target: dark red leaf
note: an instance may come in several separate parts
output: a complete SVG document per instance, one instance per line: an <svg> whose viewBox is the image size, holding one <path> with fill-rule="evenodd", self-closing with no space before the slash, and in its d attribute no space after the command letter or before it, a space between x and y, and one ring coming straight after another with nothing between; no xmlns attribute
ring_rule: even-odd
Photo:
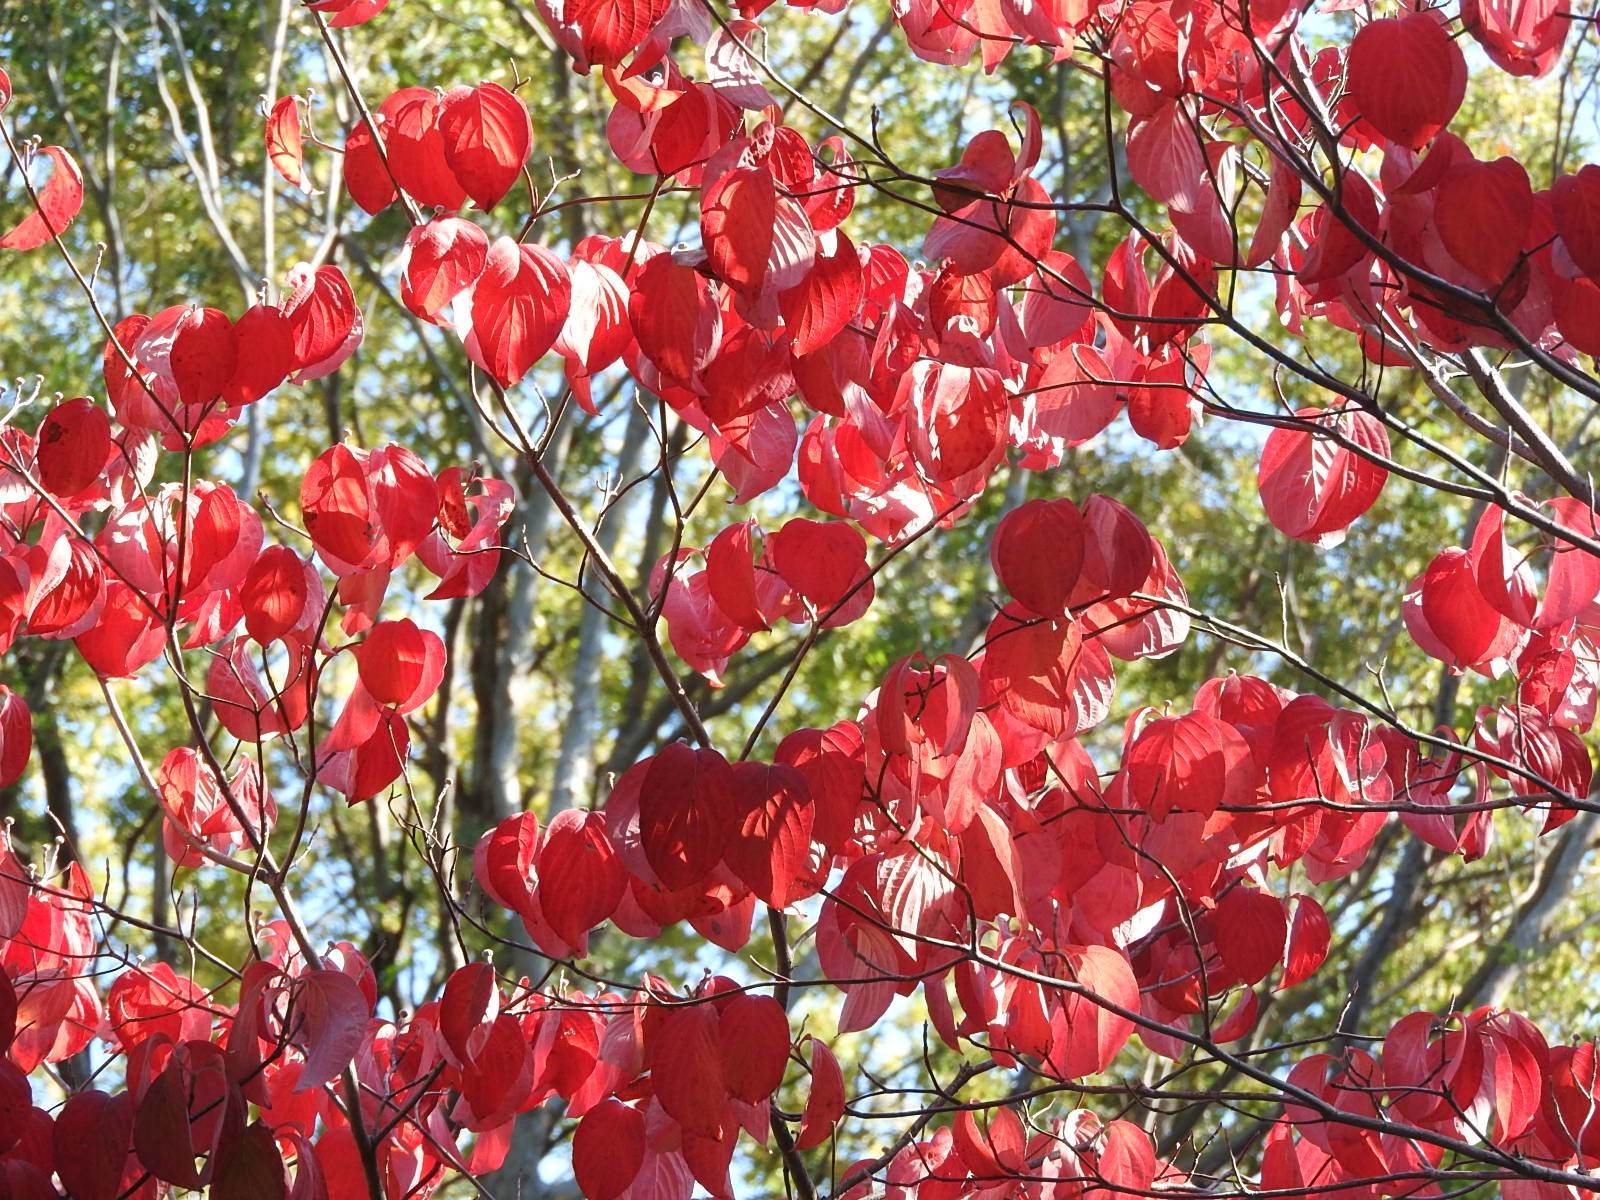
<svg viewBox="0 0 1600 1200"><path fill-rule="evenodd" d="M212 1200L284 1200L288 1190L284 1163L272 1129L258 1121L247 1127L238 1139L220 1148L209 1194Z"/></svg>
<svg viewBox="0 0 1600 1200"><path fill-rule="evenodd" d="M1215 926L1215 942L1225 966L1247 985L1259 982L1283 958L1288 930L1283 904L1277 897L1240 884L1223 897L1213 915Z"/></svg>
<svg viewBox="0 0 1600 1200"><path fill-rule="evenodd" d="M613 1099L606 1099L585 1114L575 1128L572 1139L572 1166L577 1183L587 1200L616 1200L632 1185L642 1166L646 1145L645 1119L642 1111Z"/></svg>
<svg viewBox="0 0 1600 1200"><path fill-rule="evenodd" d="M1560 176L1552 186L1550 194L1557 229L1572 261L1590 277L1600 282L1600 165L1584 165L1576 174Z"/></svg>
<svg viewBox="0 0 1600 1200"><path fill-rule="evenodd" d="M131 1097L126 1092L111 1096L99 1091L85 1091L71 1095L57 1114L54 1129L56 1169L73 1200L113 1200L120 1194L133 1139L134 1107Z"/></svg>
<svg viewBox="0 0 1600 1200"><path fill-rule="evenodd" d="M654 756L640 786L639 801L640 839L648 862L666 888L674 890L698 884L721 860L734 820L733 774L723 757L714 750L698 750L676 742Z"/></svg>
<svg viewBox="0 0 1600 1200"><path fill-rule="evenodd" d="M765 1102L781 1085L788 1060L790 1037L788 1020L781 1005L770 996L747 993L731 999L720 1013L718 1030L721 1051L722 1075L728 1091L734 1098L753 1104Z"/></svg>
<svg viewBox="0 0 1600 1200"><path fill-rule="evenodd" d="M646 1061L650 1069L652 1090L662 1109L687 1131L714 1136L720 1131L728 1092L723 1073L717 1010L709 1002L674 1007L665 1010L647 1036Z"/></svg>
<svg viewBox="0 0 1600 1200"><path fill-rule="evenodd" d="M459 1060L465 1061L470 1055L469 1039L482 1025L498 1016L500 999L498 978L492 965L486 962L469 963L453 972L446 982L439 1006L439 1027L441 1035Z"/></svg>

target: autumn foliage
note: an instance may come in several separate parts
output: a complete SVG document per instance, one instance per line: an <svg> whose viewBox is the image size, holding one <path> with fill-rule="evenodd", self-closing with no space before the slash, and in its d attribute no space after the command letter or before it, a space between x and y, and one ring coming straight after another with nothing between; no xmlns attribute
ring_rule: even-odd
<svg viewBox="0 0 1600 1200"><path fill-rule="evenodd" d="M583 551L595 602L642 649L680 712L686 739L656 746L612 781L598 807L515 813L440 853L441 885L461 920L494 938L413 1012L381 1006L372 965L348 942L319 943L302 920L295 860L314 795L354 805L416 802L408 771L452 654L438 603L480 594L519 547L501 537L519 501L511 481L402 446L345 440L296 465L303 479L293 520L198 472L199 450L238 438L251 406L335 373L390 314L364 312L339 247L278 272L254 304L174 295L150 314L104 309L65 240L86 191L68 149L5 130L7 253L55 257L85 283L75 323L103 343L102 377L51 380L0 431L0 639L68 641L104 687L127 757L157 805L171 868L240 875L270 910L252 951L204 987L190 966L100 957L108 901L87 863L47 867L0 830L0 1197L422 1197L498 1168L530 1110L571 1126L570 1171L587 1200L683 1200L748 1192L750 1173L772 1169L792 1195L1046 1198L1252 1193L1347 1198L1457 1195L1489 1182L1510 1200L1568 1200L1597 1190L1600 1060L1591 1041L1561 1045L1512 1008L1413 1013L1392 1026L1297 1049L1289 1068L1258 1065L1261 1007L1303 985L1322 968L1337 934L1318 890L1361 870L1378 837L1398 827L1443 854L1481 859L1501 824L1527 814L1542 835L1594 809L1590 747L1600 677L1600 535L1594 492L1493 364L1510 355L1592 405L1600 350L1600 165L1538 185L1527 165L1450 131L1478 72L1538 78L1585 21L1551 3L1462 0L1439 8L1137 0L1127 4L907 0L892 7L905 48L931 64L1066 60L1103 104L1122 180L1102 204L1119 237L1104 262L1078 261L1058 236L1069 201L1040 182L1041 120L1027 99L926 178L898 166L891 146L847 127L818 126L754 48L785 13L763 1L568 0L538 7L574 71L599 73L612 155L652 196L688 191L699 220L677 247L638 234L565 242L539 179L541 134L512 79L442 79L361 100L349 129L315 139L296 96L268 97L260 141L290 192L310 195L324 178L372 220L403 220L404 251L388 268L399 302L421 325L443 328L469 361L475 416L543 488ZM1328 552L1394 487L1447 487L1477 504L1460 542L1393 585L1393 616L1442 668L1505 682L1468 728L1418 724L1378 700L1309 673L1291 689L1226 671L1178 704L1129 710L1117 702L1117 676L1172 653L1218 619L1190 605L1181 553L1115 497L1081 490L1059 469L1109 429L1153 456L1236 424L1260 439L1257 497L1281 537ZM803 630L806 648L880 605L880 572L906 548L970 523L1004 467L1028 470L1044 495L1005 510L987 534L994 600L974 645L929 640L833 723L734 742L708 731L684 680L721 682L755 637ZM568 405L594 413L622 378L700 447L735 512L714 537L672 541L647 578L630 578L606 553L542 463ZM1480 389L1470 433L1501 441L1544 481L1537 495L1509 490L1395 416L1366 385L1285 349L1296 337L1338 339L1376 370L1418 372L1445 357ZM870 1030L913 1001L960 1068L940 1089L909 1096L879 1155L835 1161L829 1148L861 1116L833 1035ZM1180 1065L1199 1055L1276 1108L1225 1185L1096 1096L1182 1093ZM143 746L115 703L116 682L170 671L193 735L180 745ZM1212 348L1225 340L1318 397L1270 413L1212 386ZM677 977L623 977L607 969L611 947L688 927L705 951ZM293 18L306 43L361 36L387 0L319 0ZM24 779L30 765L31 714L20 691L0 687L0 782ZM920 247L882 244L857 231L860 203L913 204L926 234ZM65 1088L53 1067L94 1046L99 1076ZM1016 1095L960 1088L990 1071L1029 1081ZM1128 1047L1175 1067L1172 1081L1132 1075ZM1251 651L1288 653L1267 632L1228 628ZM511 970L508 949L577 968ZM795 1016L800 993L821 997L824 1024ZM1075 1102L1030 1112L1027 1100L1052 1088Z"/></svg>

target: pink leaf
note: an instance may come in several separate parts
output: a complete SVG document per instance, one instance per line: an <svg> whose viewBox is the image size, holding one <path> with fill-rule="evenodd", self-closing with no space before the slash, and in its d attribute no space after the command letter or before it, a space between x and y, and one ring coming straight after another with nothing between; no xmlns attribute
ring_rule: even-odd
<svg viewBox="0 0 1600 1200"><path fill-rule="evenodd" d="M295 1009L299 1017L298 1039L305 1049L306 1060L296 1087L297 1092L320 1086L334 1079L349 1065L363 1041L371 1008L358 983L342 971L327 969L307 971L297 982Z"/></svg>
<svg viewBox="0 0 1600 1200"><path fill-rule="evenodd" d="M276 100L267 117L265 127L265 143L268 160L277 172L290 184L308 193L313 190L303 166L303 140L297 97L287 96Z"/></svg>

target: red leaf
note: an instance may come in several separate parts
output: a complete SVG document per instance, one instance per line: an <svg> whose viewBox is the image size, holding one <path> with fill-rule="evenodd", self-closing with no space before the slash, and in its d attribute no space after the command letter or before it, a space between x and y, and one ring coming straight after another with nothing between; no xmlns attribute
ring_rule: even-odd
<svg viewBox="0 0 1600 1200"><path fill-rule="evenodd" d="M475 1054L464 1064L460 1087L462 1098L470 1112L469 1127L481 1130L492 1128L513 1117L529 1092L533 1078L529 1038L516 1017L503 1013L489 1022L486 1032L474 1045Z"/></svg>
<svg viewBox="0 0 1600 1200"><path fill-rule="evenodd" d="M1469 552L1453 546L1436 556L1417 584L1420 603L1406 609L1407 617L1420 616L1421 624L1408 619L1409 628L1424 650L1448 664L1465 668L1484 667L1509 657L1523 640L1524 632L1486 601L1479 587Z"/></svg>
<svg viewBox="0 0 1600 1200"><path fill-rule="evenodd" d="M440 315L455 297L472 285L483 272L487 261L489 245L487 235L477 226L461 218L443 217L413 228L406 238L406 257L401 276L400 295L407 308L424 321L438 324Z"/></svg>
<svg viewBox="0 0 1600 1200"><path fill-rule="evenodd" d="M1331 935L1329 923L1322 906L1309 896L1296 894L1288 927L1283 973L1275 989L1280 991L1299 984L1316 972L1327 957Z"/></svg>
<svg viewBox="0 0 1600 1200"><path fill-rule="evenodd" d="M537 246L519 244L508 237L501 237L491 245L482 274L473 290L471 331L466 334L465 347L469 357L506 388L519 382L554 343L568 316L572 284L565 264L551 252Z"/></svg>
<svg viewBox="0 0 1600 1200"><path fill-rule="evenodd" d="M629 347L633 337L627 315L629 289L615 270L604 264L575 259L570 265L572 299L567 321L556 343L556 350L569 359L569 379L596 373L615 362Z"/></svg>
<svg viewBox="0 0 1600 1200"><path fill-rule="evenodd" d="M1088 659L1079 625L1071 619L1053 622L1030 618L1014 605L998 614L989 626L980 674L985 700L997 699L1009 714L1022 724L1060 737L1077 731L1079 720L1074 694L1076 672Z"/></svg>
<svg viewBox="0 0 1600 1200"><path fill-rule="evenodd" d="M764 46L764 31L755 21L734 19L723 25L714 26L705 47L705 56L708 82L721 95L740 107L757 112L776 102L766 88L759 68L745 47L754 46L759 54Z"/></svg>
<svg viewBox="0 0 1600 1200"><path fill-rule="evenodd" d="M210 1032L210 1021L204 1010L205 994L192 980L179 976L168 964L159 962L150 967L137 966L119 976L107 995L107 1018L112 1034L124 1050L130 1050L145 1040L158 1035L175 1042L204 1037ZM174 760L170 753L160 772L163 805L171 814L173 789L168 764ZM200 832L204 819L185 821ZM196 765L199 760L190 757L189 762Z"/></svg>
<svg viewBox="0 0 1600 1200"><path fill-rule="evenodd" d="M77 398L58 404L44 419L37 431L37 468L39 481L47 490L62 498L74 496L88 488L104 472L112 447L110 419L105 411L88 398Z"/></svg>
<svg viewBox="0 0 1600 1200"><path fill-rule="evenodd" d="M866 542L858 530L844 522L821 522L795 517L769 538L768 552L776 569L788 585L808 602L825 627L844 624L860 615L870 603L874 592L866 561Z"/></svg>
<svg viewBox="0 0 1600 1200"><path fill-rule="evenodd" d="M1377 417L1355 409L1335 410L1300 409L1295 416L1317 428L1309 430L1298 425L1276 427L1266 441L1258 471L1258 488L1266 514L1274 526L1291 537L1327 549L1343 542L1346 528L1373 505L1387 481L1387 470L1319 431L1324 428L1338 433L1343 440L1387 459L1390 449L1386 432Z"/></svg>
<svg viewBox="0 0 1600 1200"><path fill-rule="evenodd" d="M396 183L384 161L367 120L361 119L353 126L347 136L343 156L343 180L353 201L368 214L374 215L384 209L398 197Z"/></svg>
<svg viewBox="0 0 1600 1200"><path fill-rule="evenodd" d="M1273 895L1240 884L1223 897L1214 913L1215 943L1224 965L1246 984L1257 983L1283 958L1287 933L1287 925L1282 902Z"/></svg>
<svg viewBox="0 0 1600 1200"><path fill-rule="evenodd" d="M370 736L353 751L346 795L349 803L354 804L372 797L387 789L403 773L409 748L409 732L404 717L397 711L391 709L384 712Z"/></svg>
<svg viewBox="0 0 1600 1200"><path fill-rule="evenodd" d="M710 439L710 450L715 465L735 489L733 503L748 504L757 496L773 487L786 476L794 459L796 440L796 422L785 404L775 402L713 430ZM850 616L838 615L835 624L847 623L867 607L871 596L858 594L859 609Z"/></svg>
<svg viewBox="0 0 1600 1200"><path fill-rule="evenodd" d="M1020 1117L1010 1107L999 1107L989 1111L987 1130L980 1127L972 1110L961 1110L952 1126L952 1138L957 1154L976 1180L1000 1180L1025 1170L1024 1158L1027 1140L1027 1134Z"/></svg>
<svg viewBox="0 0 1600 1200"><path fill-rule="evenodd" d="M1600 282L1600 166L1588 164L1572 175L1563 175L1552 185L1550 193L1557 230L1573 262L1589 276Z"/></svg>
<svg viewBox="0 0 1600 1200"><path fill-rule="evenodd" d="M438 111L445 160L458 181L479 208L486 211L495 207L516 181L531 148L532 128L526 109L518 97L497 83L484 83L474 87L455 87L445 95Z"/></svg>
<svg viewBox="0 0 1600 1200"><path fill-rule="evenodd" d="M1512 76L1537 77L1547 74L1559 59L1571 22L1558 0L1462 0L1461 15L1463 27L1478 41L1492 61Z"/></svg>
<svg viewBox="0 0 1600 1200"><path fill-rule="evenodd" d="M676 890L699 883L720 861L734 820L733 775L724 758L714 750L697 750L676 742L654 756L640 786L639 803L640 838L647 860L665 888Z"/></svg>
<svg viewBox="0 0 1600 1200"><path fill-rule="evenodd" d="M709 1003L695 1003L664 1010L654 1028L647 1034L646 1062L650 1069L652 1089L663 1110L687 1131L717 1136L729 1095L723 1075L716 1009Z"/></svg>
<svg viewBox="0 0 1600 1200"><path fill-rule="evenodd" d="M540 842L540 832L537 816L530 812L508 817L482 836L474 850L474 871L480 885L495 903L520 912L529 906Z"/></svg>
<svg viewBox="0 0 1600 1200"><path fill-rule="evenodd" d="M164 638L164 626L132 589L115 579L107 583L106 603L98 624L74 638L77 648L91 668L102 677L115 678L129 677L160 654Z"/></svg>
<svg viewBox="0 0 1600 1200"><path fill-rule="evenodd" d="M628 307L630 321L641 351L669 381L684 384L713 357L721 340L721 312L702 275L665 254L657 254L646 262L633 280Z"/></svg>
<svg viewBox="0 0 1600 1200"><path fill-rule="evenodd" d="M439 1004L439 1032L458 1060L465 1061L470 1057L469 1039L477 1029L498 1016L500 998L498 980L493 966L486 962L469 963L454 971L446 982Z"/></svg>
<svg viewBox="0 0 1600 1200"><path fill-rule="evenodd" d="M846 1107L842 1072L831 1050L815 1037L811 1037L811 1085L795 1144L799 1150L811 1149L827 1140Z"/></svg>
<svg viewBox="0 0 1600 1200"><path fill-rule="evenodd" d="M1127 164L1134 181L1162 203L1184 213L1197 212L1204 198L1214 194L1214 177L1210 169L1204 144L1205 135L1192 110L1183 103L1167 103L1151 114L1130 122L1127 138Z"/></svg>
<svg viewBox="0 0 1600 1200"><path fill-rule="evenodd" d="M800 282L780 295L779 304L790 339L792 353L799 357L827 345L858 315L864 297L865 281L857 249L842 232L837 232L833 252L817 255L811 269Z"/></svg>
<svg viewBox="0 0 1600 1200"><path fill-rule="evenodd" d="M141 1164L156 1179L184 1188L199 1188L207 1183L214 1168L217 1146L243 1130L244 1105L237 1087L228 1080L222 1049L206 1042L185 1042L142 1094L133 1120L133 1144ZM196 1167L196 1157L205 1157L205 1165Z"/></svg>
<svg viewBox="0 0 1600 1200"><path fill-rule="evenodd" d="M296 383L322 377L340 365L359 341L361 330L361 313L347 278L337 266L325 265L312 270L303 263L289 274L290 293L281 309L288 322Z"/></svg>
<svg viewBox="0 0 1600 1200"><path fill-rule="evenodd" d="M769 570L757 570L756 559L761 553L760 529L754 520L746 520L730 526L718 533L705 550L707 585L718 609L743 629L750 632L768 628L776 615L786 589L781 579Z"/></svg>
<svg viewBox="0 0 1600 1200"><path fill-rule="evenodd" d="M18 1000L13 986L9 978L0 973L0 1056L9 1050L16 1032L16 1021L18 1013ZM12 872L17 866L7 844L6 850L0 852L0 872ZM5 916L0 915L0 928L4 927ZM0 882L0 892L10 885Z"/></svg>
<svg viewBox="0 0 1600 1200"><path fill-rule="evenodd" d="M1026 291L1017 317L1027 345L1036 348L1051 346L1078 337L1091 317L1093 298L1092 287L1081 265L1069 254L1052 250L1043 256L1037 274L1024 285Z"/></svg>
<svg viewBox="0 0 1600 1200"><path fill-rule="evenodd" d="M734 1195L734 1188L729 1175L733 1152L738 1140L739 1128L730 1121L715 1135L686 1130L682 1134L682 1158L695 1180L701 1184L712 1197L725 1197Z"/></svg>
<svg viewBox="0 0 1600 1200"><path fill-rule="evenodd" d="M1411 149L1422 147L1453 119L1464 97L1467 75L1465 56L1433 13L1413 13L1405 17L1381 19L1365 25L1352 40L1347 56L1346 83L1360 114L1384 136Z"/></svg>
<svg viewBox="0 0 1600 1200"><path fill-rule="evenodd" d="M1125 506L1103 495L1091 493L1082 508L1086 538L1081 580L1068 603L1074 606L1122 598L1144 587L1164 555L1141 521Z"/></svg>
<svg viewBox="0 0 1600 1200"><path fill-rule="evenodd" d="M327 21L331 28L345 28L357 26L371 20L386 9L391 0L319 0L319 2L308 4L309 8L332 14Z"/></svg>
<svg viewBox="0 0 1600 1200"><path fill-rule="evenodd" d="M790 367L792 358L765 333L746 326L724 340L716 356L704 368L702 379L707 394L700 402L701 409L720 432L737 438L740 426L758 412L780 403L796 389Z"/></svg>
<svg viewBox="0 0 1600 1200"><path fill-rule="evenodd" d="M1171 811L1190 811L1210 815L1222 804L1236 805L1246 800L1255 777L1248 745L1232 725L1195 711L1178 717L1160 718L1146 727L1127 750L1118 782L1125 785L1131 805L1148 809L1153 819L1160 821Z"/></svg>
<svg viewBox="0 0 1600 1200"><path fill-rule="evenodd" d="M724 856L729 868L765 903L780 910L815 889L806 885L810 863L814 808L804 776L792 767L745 762L733 766L734 791L741 813L739 829L727 845Z"/></svg>
<svg viewBox="0 0 1600 1200"><path fill-rule="evenodd" d="M232 323L226 314L216 309L195 307L188 310L179 324L169 357L171 371L181 403L195 406L212 404L234 377L238 352L238 345Z"/></svg>
<svg viewBox="0 0 1600 1200"><path fill-rule="evenodd" d="M297 98L289 96L277 99L267 117L265 127L265 144L269 161L274 168L288 183L309 193L312 189L303 167L303 139Z"/></svg>
<svg viewBox="0 0 1600 1200"><path fill-rule="evenodd" d="M446 158L444 138L439 125L442 100L434 91L422 88L407 88L390 96L380 108L380 115L388 120L382 127L389 167L395 181L421 205L454 211L462 207L466 199L465 189L452 171Z"/></svg>
<svg viewBox="0 0 1600 1200"><path fill-rule="evenodd" d="M1234 1007L1213 1024L1212 1038L1219 1043L1226 1043L1238 1040L1252 1031L1259 1015L1259 997L1256 991L1247 989Z"/></svg>
<svg viewBox="0 0 1600 1200"><path fill-rule="evenodd" d="M431 696L442 678L446 654L442 639L431 631L421 629L409 619L378 621L355 651L362 683L379 705L394 706L402 713L413 711Z"/></svg>
<svg viewBox="0 0 1600 1200"><path fill-rule="evenodd" d="M0 1058L0 1156L7 1155L21 1138L33 1108L31 1086L26 1075L9 1061Z"/></svg>
<svg viewBox="0 0 1600 1200"><path fill-rule="evenodd" d="M928 314L934 330L943 336L957 328L975 333L980 338L988 337L994 331L998 314L995 285L986 275L964 276L955 271L946 263L928 287Z"/></svg>
<svg viewBox="0 0 1600 1200"><path fill-rule="evenodd" d="M669 6L669 0L566 0L562 11L563 21L579 29L583 54L592 64L614 66L643 42L646 36L663 17Z"/></svg>
<svg viewBox="0 0 1600 1200"><path fill-rule="evenodd" d="M280 385L295 366L294 340L289 323L277 306L255 305L245 311L233 327L238 353L234 373L222 391L222 401L229 406L250 404L260 399Z"/></svg>
<svg viewBox="0 0 1600 1200"><path fill-rule="evenodd" d="M1544 596L1534 620L1535 629L1552 630L1585 609L1600 593L1600 558L1590 551L1562 538L1552 538L1552 552ZM1600 515L1578 499L1557 497L1547 502L1546 507L1561 527L1581 536L1593 539L1600 530Z"/></svg>
<svg viewBox="0 0 1600 1200"><path fill-rule="evenodd" d="M1006 515L997 528L990 546L991 564L1003 586L1025 609L1042 616L1058 617L1065 614L1068 600L1077 585L1085 554L1085 531L1082 515L1070 499L1029 501Z"/></svg>
<svg viewBox="0 0 1600 1200"><path fill-rule="evenodd" d="M54 168L43 186L37 189L37 206L9 232L0 238L0 249L31 250L43 245L64 231L80 211L83 199L83 180L77 165L69 153L59 146L45 146L40 152L52 161Z"/></svg>
<svg viewBox="0 0 1600 1200"><path fill-rule="evenodd" d="M247 631L254 640L264 646L281 638L299 624L304 616L310 590L308 584L308 564L286 546L270 546L262 551L240 585L239 598Z"/></svg>
<svg viewBox="0 0 1600 1200"><path fill-rule="evenodd" d="M729 171L703 193L701 220L702 237L713 273L736 290L751 296L761 292L775 233L778 197L771 173L764 167L746 167Z"/></svg>
<svg viewBox="0 0 1600 1200"><path fill-rule="evenodd" d="M980 919L990 919L1003 914L1021 916L1027 911L1020 878L1022 853L1004 819L988 805L978 802L974 795L970 815L960 833L962 851L961 876L973 908ZM956 822L949 820L947 808L946 822L953 828Z"/></svg>
<svg viewBox="0 0 1600 1200"><path fill-rule="evenodd" d="M911 413L907 431L912 455L924 479L935 484L952 482L971 472L990 469L1003 450L1010 403L998 371L988 367L968 367L920 359L900 378L895 403Z"/></svg>
<svg viewBox="0 0 1600 1200"><path fill-rule="evenodd" d="M609 837L603 813L568 809L556 815L547 826L537 865L537 899L544 918L560 938L574 948L583 945L589 931L612 917L626 888L626 875Z"/></svg>
<svg viewBox="0 0 1600 1200"><path fill-rule="evenodd" d="M577 1183L587 1200L616 1200L631 1186L638 1175L644 1159L646 1140L645 1118L642 1112L615 1099L606 1099L588 1111L578 1123L572 1137L572 1166Z"/></svg>
<svg viewBox="0 0 1600 1200"><path fill-rule="evenodd" d="M1514 158L1502 157L1491 162L1467 161L1452 168L1437 188L1433 216L1441 240L1451 257L1487 283L1497 284L1505 280L1520 259L1533 213L1533 193L1527 172ZM1494 236L1485 236L1485 230L1494 230Z"/></svg>
<svg viewBox="0 0 1600 1200"><path fill-rule="evenodd" d="M1300 284L1307 286L1332 280L1345 274L1367 259L1369 250L1355 230L1362 229L1374 234L1379 226L1377 200L1372 187L1361 174L1347 172L1342 176L1343 192L1343 212L1337 212L1326 204L1317 208L1304 231L1310 243L1305 260L1298 273Z"/></svg>
<svg viewBox="0 0 1600 1200"><path fill-rule="evenodd" d="M781 1005L771 996L746 993L730 1000L720 1013L718 1034L720 1039L722 1076L728 1091L735 1098L751 1104L764 1103L781 1086L788 1059L790 1036L788 1019Z"/></svg>
<svg viewBox="0 0 1600 1200"><path fill-rule="evenodd" d="M1051 1071L1061 1079L1074 1079L1105 1070L1132 1034L1134 1022L1098 1004L1102 1000L1130 1011L1140 1009L1139 986L1124 954L1103 946L1086 946L1065 951L1070 976L1090 994L1068 993L1051 1023L1052 1038L1047 1062Z"/></svg>

